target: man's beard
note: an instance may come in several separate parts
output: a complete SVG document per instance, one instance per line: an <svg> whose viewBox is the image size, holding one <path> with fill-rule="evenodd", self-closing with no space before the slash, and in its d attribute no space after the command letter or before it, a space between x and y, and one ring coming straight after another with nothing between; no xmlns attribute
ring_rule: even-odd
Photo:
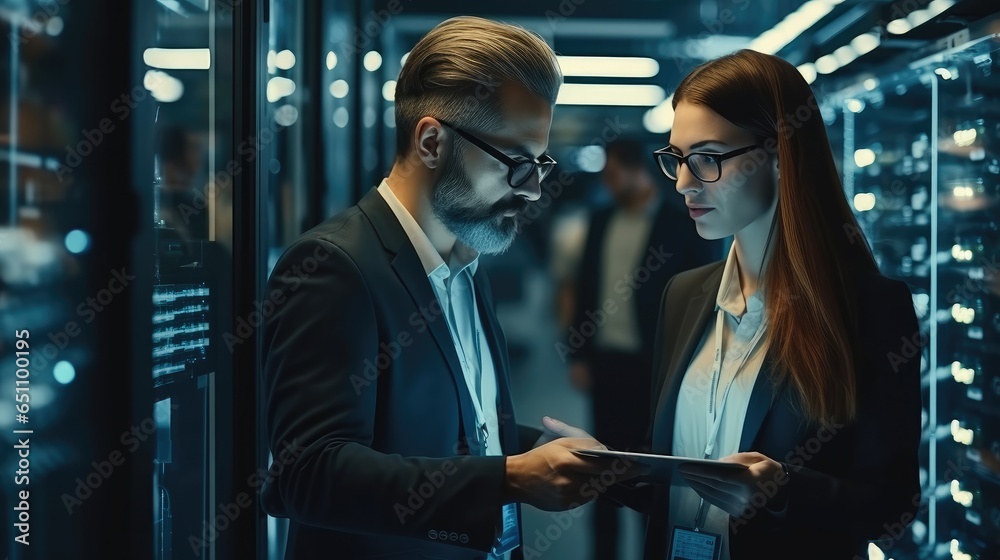
<svg viewBox="0 0 1000 560"><path fill-rule="evenodd" d="M462 242L482 254L499 254L505 252L511 245L519 230L521 216L527 205L527 201L517 196L499 201L486 207L479 201L471 182L464 172L461 154L454 150L441 179L434 191L432 198L432 209L436 217ZM512 210L519 212L513 216L503 215Z"/></svg>

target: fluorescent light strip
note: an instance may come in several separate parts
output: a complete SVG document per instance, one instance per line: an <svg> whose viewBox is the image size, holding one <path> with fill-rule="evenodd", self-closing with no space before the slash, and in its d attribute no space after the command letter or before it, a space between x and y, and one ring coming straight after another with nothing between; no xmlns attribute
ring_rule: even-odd
<svg viewBox="0 0 1000 560"><path fill-rule="evenodd" d="M817 77L818 72L815 64L810 62L798 66L797 69L802 76L803 76L807 83L812 84Z"/></svg>
<svg viewBox="0 0 1000 560"><path fill-rule="evenodd" d="M809 0L769 30L764 32L750 43L749 48L753 50L767 54L775 54L829 13L835 5L839 4L843 0Z"/></svg>
<svg viewBox="0 0 1000 560"><path fill-rule="evenodd" d="M805 64L798 67L801 72L810 84L815 78L813 71L823 74L830 74L850 64L860 56L866 54L879 46L881 40L875 32L867 32L856 37L847 45L841 46L832 53L824 55L815 61L811 68Z"/></svg>
<svg viewBox="0 0 1000 560"><path fill-rule="evenodd" d="M145 73L143 82L146 89L150 91L154 99L166 103L171 103L176 101L184 94L184 87L182 82L178 79L160 70L149 70Z"/></svg>
<svg viewBox="0 0 1000 560"><path fill-rule="evenodd" d="M827 54L816 60L815 65L817 72L824 74L829 74L840 68L840 65L836 57L832 54Z"/></svg>
<svg viewBox="0 0 1000 560"><path fill-rule="evenodd" d="M886 31L891 34L896 35L902 35L923 24L950 8L955 4L955 0L932 0L925 9L916 10L902 17L892 21L886 25Z"/></svg>
<svg viewBox="0 0 1000 560"><path fill-rule="evenodd" d="M205 70L210 69L211 59L210 48L181 49L147 48L143 53L143 59L146 65L154 68L167 69L182 69Z"/></svg>
<svg viewBox="0 0 1000 560"><path fill-rule="evenodd" d="M657 134L665 133L671 130L674 117L674 112L672 104L672 100L673 94L666 98L666 99L656 106L647 111L643 117L643 125L649 132Z"/></svg>
<svg viewBox="0 0 1000 560"><path fill-rule="evenodd" d="M177 0L156 0L159 4L183 17L188 17L189 14L187 12L181 5Z"/></svg>
<svg viewBox="0 0 1000 560"><path fill-rule="evenodd" d="M655 85L592 84L581 84L569 83L561 86L556 103L564 105L598 105L621 106L653 106L663 101L666 95L662 87Z"/></svg>
<svg viewBox="0 0 1000 560"><path fill-rule="evenodd" d="M558 60L564 76L608 77L619 78L648 78L657 75L659 68L658 62L652 58L636 57L602 57L580 56L557 56Z"/></svg>
<svg viewBox="0 0 1000 560"><path fill-rule="evenodd" d="M878 47L881 41L878 34L874 33L862 33L850 42L850 46L857 52L859 56L866 54L877 47Z"/></svg>
<svg viewBox="0 0 1000 560"><path fill-rule="evenodd" d="M282 98L290 95L295 92L296 86L295 82L287 78L281 77L274 77L269 79L266 91L266 95L269 102L274 103Z"/></svg>
<svg viewBox="0 0 1000 560"><path fill-rule="evenodd" d="M824 17L838 4L844 0L809 0L773 27L759 36L750 43L749 48L767 54L775 54ZM797 68L810 84L816 79L816 74L829 74L849 64L859 57L871 51L880 44L880 37L875 33L863 33L849 43L811 63L802 64ZM931 14L939 13L952 5L955 0L933 0L926 11ZM898 20L889 24L888 32L895 33L893 27L901 25ZM901 23L909 25L904 18Z"/></svg>

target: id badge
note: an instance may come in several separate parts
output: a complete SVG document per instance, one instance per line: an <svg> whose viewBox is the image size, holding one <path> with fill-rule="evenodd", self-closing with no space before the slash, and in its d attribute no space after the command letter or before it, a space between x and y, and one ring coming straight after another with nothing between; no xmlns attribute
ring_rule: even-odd
<svg viewBox="0 0 1000 560"><path fill-rule="evenodd" d="M515 503L504 504L502 512L503 522L503 530L492 550L492 556L499 557L521 545L518 523L517 507Z"/></svg>
<svg viewBox="0 0 1000 560"><path fill-rule="evenodd" d="M680 526L674 526L671 538L668 560L720 560L722 535Z"/></svg>

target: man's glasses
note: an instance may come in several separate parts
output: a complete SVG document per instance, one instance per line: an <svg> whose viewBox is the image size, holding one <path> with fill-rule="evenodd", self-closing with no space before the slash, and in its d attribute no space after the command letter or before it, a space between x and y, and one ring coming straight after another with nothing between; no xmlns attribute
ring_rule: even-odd
<svg viewBox="0 0 1000 560"><path fill-rule="evenodd" d="M667 147L656 150L653 154L662 172L670 179L677 180L678 170L681 163L686 163L691 173L699 180L707 183L716 182L721 178L723 161L749 152L759 148L758 144L723 153L692 152L685 156L675 153L671 147Z"/></svg>
<svg viewBox="0 0 1000 560"><path fill-rule="evenodd" d="M535 173L539 183L551 172L557 162L547 154L543 154L538 158L532 159L522 155L508 155L472 134L439 118L437 120L442 124L453 130L459 135L508 167L508 183L511 188L517 188L524 184Z"/></svg>

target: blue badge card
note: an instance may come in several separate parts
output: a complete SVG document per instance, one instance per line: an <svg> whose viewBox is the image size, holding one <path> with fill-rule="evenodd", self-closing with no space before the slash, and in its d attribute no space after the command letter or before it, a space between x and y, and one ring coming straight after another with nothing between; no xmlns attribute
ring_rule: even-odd
<svg viewBox="0 0 1000 560"><path fill-rule="evenodd" d="M721 535L679 526L674 526L670 543L670 551L668 555L668 560L719 560L721 553Z"/></svg>

